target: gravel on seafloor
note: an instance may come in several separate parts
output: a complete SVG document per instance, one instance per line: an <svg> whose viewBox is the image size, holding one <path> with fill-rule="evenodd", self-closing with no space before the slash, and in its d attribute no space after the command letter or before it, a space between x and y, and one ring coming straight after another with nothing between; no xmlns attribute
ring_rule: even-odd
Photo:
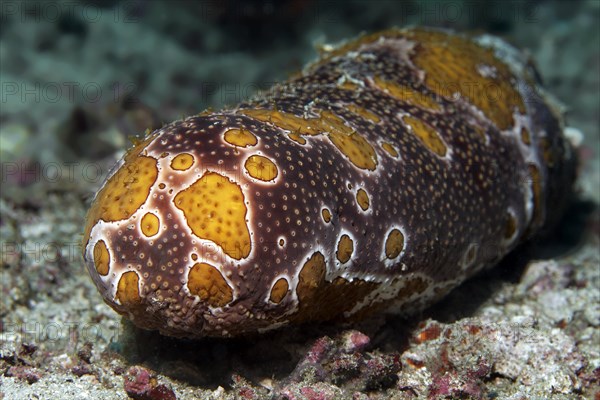
<svg viewBox="0 0 600 400"><path fill-rule="evenodd" d="M285 78L277 68L284 59L291 71L315 56L309 43L321 40L326 30L315 17L297 46L306 53L294 53L290 46L274 51L238 49L220 57L217 50L229 40L226 33L200 24L195 27L203 52L214 56L200 58L187 41L194 22L184 11L176 10L181 26L168 25L152 5L144 13L156 24L123 24L102 20L83 26L68 20L62 32L51 23L27 23L27 29L8 19L0 37L0 61L2 82L70 81L111 83L120 71L132 81L147 80L138 93L145 103L130 107L105 101L81 105L77 101L33 104L3 101L0 111L0 155L2 159L2 189L0 197L0 399L166 399L286 399L291 400L362 399L551 399L600 399L600 156L598 124L600 57L598 53L600 1L575 2L570 10L563 2L537 2L536 20L529 24L516 22L509 30L517 45L528 47L550 92L555 93L568 108L569 125L581 131L584 139L579 149L581 164L576 199L555 236L525 245L494 269L471 279L433 307L409 319L381 315L355 325L305 326L253 337L228 340L177 340L138 330L105 305L84 268L80 248L84 217L93 192L127 145L126 136L140 132L140 119L158 124L197 110L198 104L219 106L219 92L197 101L191 86L212 76L217 81ZM142 60L158 46L164 58L184 60L157 68ZM339 20L332 37L352 37L357 32ZM133 60L127 55L123 32L138 44ZM375 28L380 20L376 10L360 15ZM77 65L76 52L85 52L86 65ZM98 64L108 68L98 73Z"/></svg>

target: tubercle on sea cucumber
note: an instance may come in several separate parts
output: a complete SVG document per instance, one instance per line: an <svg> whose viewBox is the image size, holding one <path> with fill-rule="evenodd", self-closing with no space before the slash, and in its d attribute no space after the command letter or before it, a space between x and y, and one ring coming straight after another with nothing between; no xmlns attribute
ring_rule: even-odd
<svg viewBox="0 0 600 400"><path fill-rule="evenodd" d="M129 150L97 193L87 217L84 235L84 258L90 274L107 304L142 328L158 330L165 335L197 338L207 336L226 337L258 332L305 322L363 318L377 311L409 313L429 305L472 275L495 263L516 246L555 221L563 209L575 177L575 154L563 133L563 117L546 94L540 90L520 53L490 36L467 37L438 29L395 29L367 35L334 48L289 81L276 86L269 94L221 111L209 111L163 126Z"/></svg>

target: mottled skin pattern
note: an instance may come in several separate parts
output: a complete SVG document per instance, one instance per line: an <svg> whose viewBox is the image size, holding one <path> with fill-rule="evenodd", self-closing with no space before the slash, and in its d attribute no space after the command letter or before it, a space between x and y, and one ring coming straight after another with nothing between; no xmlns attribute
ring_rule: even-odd
<svg viewBox="0 0 600 400"><path fill-rule="evenodd" d="M526 64L513 49L491 38L467 38L438 30L392 30L360 38L330 51L295 78L259 98L229 110L206 112L168 125L152 133L128 152L95 198L84 233L84 256L89 272L107 303L142 328L159 330L163 334L188 337L229 336L265 331L292 323L364 317L378 310L407 313L427 306L483 268L494 264L513 248L549 224L560 214L574 178L575 160L570 144L563 138L561 115L538 89Z"/></svg>

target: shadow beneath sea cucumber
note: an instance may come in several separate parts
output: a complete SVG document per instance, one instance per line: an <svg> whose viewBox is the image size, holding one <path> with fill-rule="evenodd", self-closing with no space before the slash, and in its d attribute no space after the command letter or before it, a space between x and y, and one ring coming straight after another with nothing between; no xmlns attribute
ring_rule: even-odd
<svg viewBox="0 0 600 400"><path fill-rule="evenodd" d="M230 387L233 374L238 374L252 380L261 378L260 370L264 370L264 365L268 364L272 369L265 376L284 376L292 371L294 367L293 356L287 348L275 344L279 340L271 334L260 336L225 339L205 338L197 340L173 338L161 335L156 331L148 331L137 328L129 320L123 319L123 325L125 329L122 354L129 364L140 364L152 369L158 373L193 385L216 390L218 386Z"/></svg>
<svg viewBox="0 0 600 400"><path fill-rule="evenodd" d="M123 334L120 341L119 352L129 365L142 365L170 378L208 389L216 389L220 386L227 388L232 387L234 375L239 375L256 385L269 380L286 382L292 375L295 369L317 339L327 336L334 338L346 329L360 329L368 334L374 335L376 330L385 320L379 315L376 319L381 322L371 327L372 333L364 324L360 324L363 328L346 323L332 324L318 324L293 326L267 333L227 339L217 338L205 338L197 340L175 338L164 336L155 331L148 331L137 328L126 318L122 319Z"/></svg>

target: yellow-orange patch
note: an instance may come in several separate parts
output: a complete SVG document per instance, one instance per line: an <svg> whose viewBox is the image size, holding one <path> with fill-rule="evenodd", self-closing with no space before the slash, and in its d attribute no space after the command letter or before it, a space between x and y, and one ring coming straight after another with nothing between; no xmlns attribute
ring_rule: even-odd
<svg viewBox="0 0 600 400"><path fill-rule="evenodd" d="M141 229L143 234L148 237L156 235L158 232L160 227L160 223L159 219L155 214L151 213L146 213L142 218L140 223Z"/></svg>
<svg viewBox="0 0 600 400"><path fill-rule="evenodd" d="M106 244L103 239L96 243L94 247L93 254L94 263L96 270L100 275L105 276L109 273L110 260L110 256Z"/></svg>
<svg viewBox="0 0 600 400"><path fill-rule="evenodd" d="M288 137L292 140L299 144L303 145L307 143L306 139L297 133L296 133L293 132L288 134Z"/></svg>
<svg viewBox="0 0 600 400"><path fill-rule="evenodd" d="M380 284L357 279L350 281L342 277L337 277L331 282L324 281L326 270L324 256L316 251L304 265L299 275L299 281L296 289L299 301L299 310L293 317L294 321L300 322L308 320L319 321L328 320L336 317L351 309L369 293Z"/></svg>
<svg viewBox="0 0 600 400"><path fill-rule="evenodd" d="M316 120L323 132L335 132L348 135L355 133L354 129L344 123L344 120L332 112L330 111L322 111L320 115L322 117Z"/></svg>
<svg viewBox="0 0 600 400"><path fill-rule="evenodd" d="M313 136L322 134L326 132L336 132L348 134L355 132L352 128L345 124L342 119L331 111L322 111L318 117L310 118L303 118L290 113L287 113L276 110L260 109L246 109L239 112L264 122L268 122L282 129L290 131L292 140L302 135Z"/></svg>
<svg viewBox="0 0 600 400"><path fill-rule="evenodd" d="M402 250L404 245L404 237L402 233L397 229L393 229L388 235L385 244L385 253L387 258L392 259L398 257Z"/></svg>
<svg viewBox="0 0 600 400"><path fill-rule="evenodd" d="M349 111L362 117L374 123L378 123L381 121L380 117L376 114L362 107L358 106L354 104L347 104L346 107L347 107Z"/></svg>
<svg viewBox="0 0 600 400"><path fill-rule="evenodd" d="M123 274L119 280L117 289L116 293L116 297L122 305L131 305L139 303L141 300L139 292L139 278L136 272L132 271L128 271Z"/></svg>
<svg viewBox="0 0 600 400"><path fill-rule="evenodd" d="M331 132L328 136L331 141L337 148L344 155L357 167L362 169L375 170L377 163L377 159L375 151L365 138L356 133L347 134L340 132Z"/></svg>
<svg viewBox="0 0 600 400"><path fill-rule="evenodd" d="M399 153L397 151L390 143L385 142L382 144L382 148L392 156L392 157L397 158Z"/></svg>
<svg viewBox="0 0 600 400"><path fill-rule="evenodd" d="M187 153L182 153L173 158L173 159L170 164L172 169L179 171L183 171L187 170L192 166L194 162L194 158L191 154Z"/></svg>
<svg viewBox="0 0 600 400"><path fill-rule="evenodd" d="M529 145L531 144L531 140L529 132L526 127L522 127L521 130L521 139L524 144Z"/></svg>
<svg viewBox="0 0 600 400"><path fill-rule="evenodd" d="M415 65L425 72L425 84L429 89L438 94L451 99L457 93L481 110L501 130L507 129L513 125L513 113L516 108L521 113L525 112L524 102L518 90L513 85L514 78L507 65L497 59L492 49L482 47L468 39L459 36L431 30L417 29L406 32L408 38L414 38L419 45L412 58ZM488 72L482 73L484 66Z"/></svg>
<svg viewBox="0 0 600 400"><path fill-rule="evenodd" d="M339 151L343 154L355 165L359 168L364 169L375 170L377 163L377 157L375 151L365 138L356 133L353 128L345 124L343 119L330 111L322 111L318 117L312 118L304 118L288 113L281 112L277 110L268 110L264 109L254 110L249 109L239 111L242 113L262 121L271 123L279 128L291 131L294 136L289 136L292 140L299 139L300 135L317 135L328 133L329 138ZM298 140L302 145L302 141Z"/></svg>
<svg viewBox="0 0 600 400"><path fill-rule="evenodd" d="M233 291L217 268L207 263L197 263L189 270L188 281L188 288L191 294L198 296L212 307L222 307L233 301Z"/></svg>
<svg viewBox="0 0 600 400"><path fill-rule="evenodd" d="M294 115L290 113L281 112L276 110L260 109L244 109L239 112L264 122L268 122L282 129L287 130L300 135L316 135L321 133L318 124L314 124L317 119L306 119Z"/></svg>
<svg viewBox="0 0 600 400"><path fill-rule="evenodd" d="M315 252L303 266L299 274L299 281L296 290L298 297L301 302L307 300L318 288L324 282L326 270L324 256L319 252Z"/></svg>
<svg viewBox="0 0 600 400"><path fill-rule="evenodd" d="M349 261L351 257L354 250L354 244L352 240L348 235L344 234L340 239L338 243L336 254L337 259L343 264Z"/></svg>
<svg viewBox="0 0 600 400"><path fill-rule="evenodd" d="M107 222L124 220L130 218L140 206L144 204L158 175L157 160L151 157L143 156L138 156L140 149L133 149L125 158L125 162L113 176L109 178L103 187L98 193L87 216L84 237L86 244L92 228L100 219Z"/></svg>
<svg viewBox="0 0 600 400"><path fill-rule="evenodd" d="M270 301L277 304L280 303L287 294L288 293L289 285L285 278L281 278L276 281L271 290Z"/></svg>
<svg viewBox="0 0 600 400"><path fill-rule="evenodd" d="M277 177L278 173L278 168L271 160L266 157L258 155L251 155L246 161L244 165L246 170L251 177L264 181L272 181Z"/></svg>
<svg viewBox="0 0 600 400"><path fill-rule="evenodd" d="M247 209L240 186L222 175L212 172L208 172L188 188L177 194L174 199L175 206L183 211L189 226L195 235L201 238L213 241L222 248L225 253L236 260L247 257L251 251L250 235L246 220Z"/></svg>
<svg viewBox="0 0 600 400"><path fill-rule="evenodd" d="M233 146L240 147L244 147L253 146L257 144L257 139L255 135L249 131L243 128L241 129L231 129L226 131L224 135L224 140Z"/></svg>
<svg viewBox="0 0 600 400"><path fill-rule="evenodd" d="M361 189L359 189L356 196L357 202L363 211L365 211L369 208L370 202L369 198L365 190Z"/></svg>
<svg viewBox="0 0 600 400"><path fill-rule="evenodd" d="M446 155L447 148L438 132L428 124L418 119L408 116L404 116L403 121L410 126L412 133L431 151L437 155L442 157Z"/></svg>
<svg viewBox="0 0 600 400"><path fill-rule="evenodd" d="M483 47L466 38L439 31L424 29L413 29L407 30L392 29L385 31L366 35L336 48L329 52L317 62L311 65L307 70L312 71L337 56L344 55L350 51L356 51L362 46L375 42L382 37L404 39L414 42L416 45L411 58L414 64L425 72L425 85L434 93L453 100L454 94L458 93L477 107L502 130L510 127L513 121L512 114L514 109L518 109L522 114L525 110L524 102L517 88L513 86L514 78L507 65L497 59L492 49ZM439 106L432 97L422 95L407 87L393 87L394 83L381 80L375 84L386 89L393 96L415 105L434 110Z"/></svg>
<svg viewBox="0 0 600 400"><path fill-rule="evenodd" d="M375 77L374 82L376 86L385 91L391 96L402 102L429 110L439 111L441 108L438 102L430 96L416 90L409 86L403 85L390 81L385 80L379 77Z"/></svg>
<svg viewBox="0 0 600 400"><path fill-rule="evenodd" d="M332 217L331 213L328 208L323 208L322 211L322 217L325 222L328 223L331 221L331 217Z"/></svg>

